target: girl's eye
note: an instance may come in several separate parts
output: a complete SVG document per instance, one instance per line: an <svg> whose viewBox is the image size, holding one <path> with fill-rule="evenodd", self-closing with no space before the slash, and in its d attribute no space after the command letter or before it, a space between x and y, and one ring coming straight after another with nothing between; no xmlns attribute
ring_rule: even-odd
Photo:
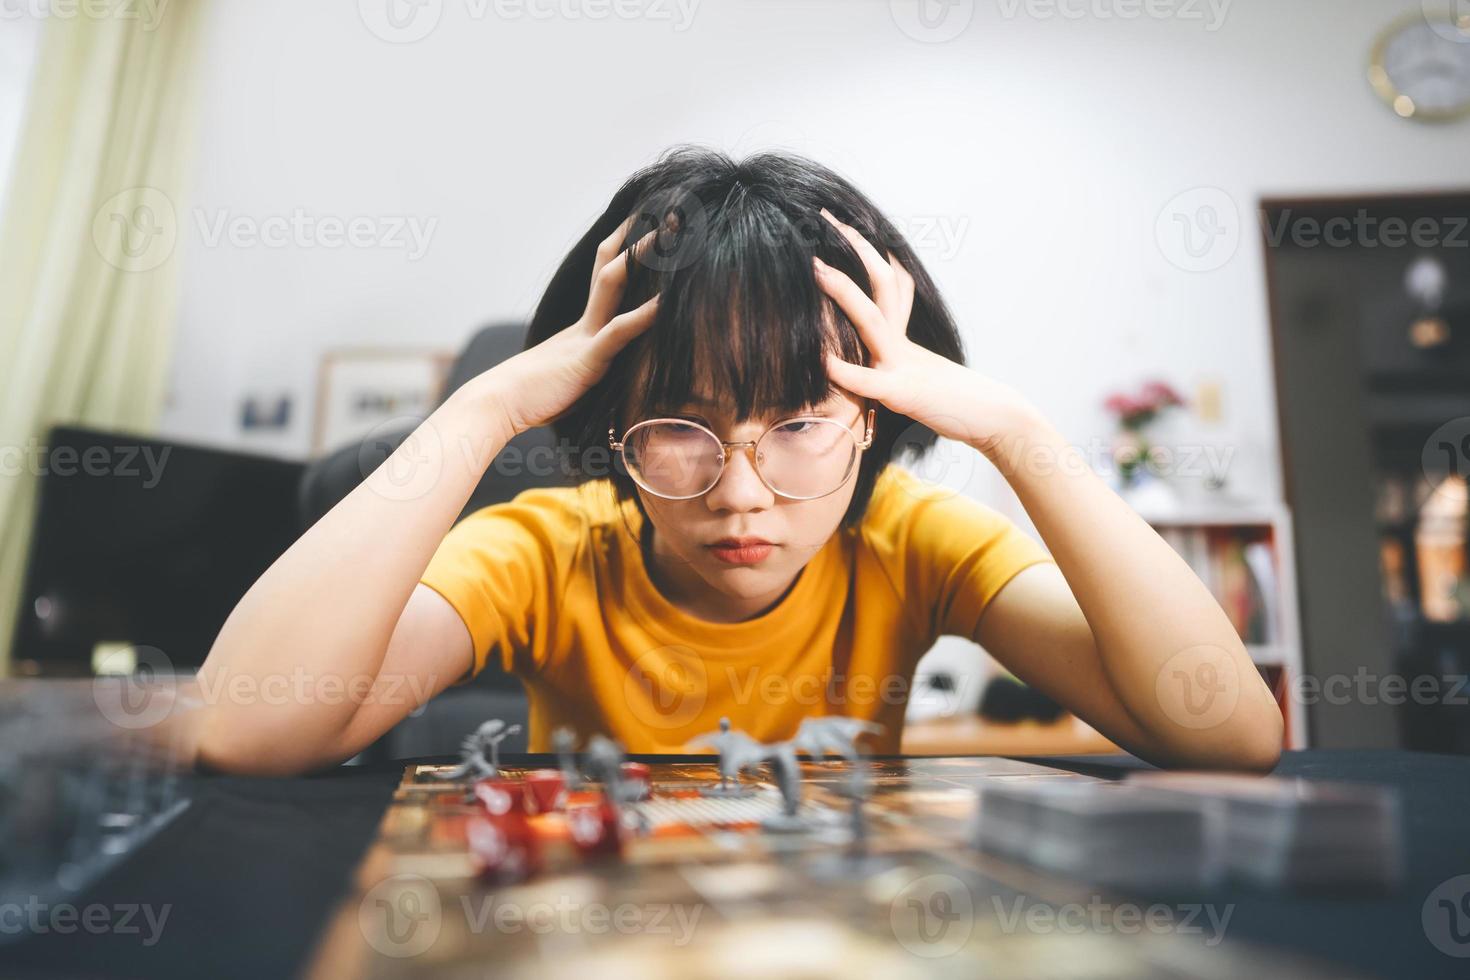
<svg viewBox="0 0 1470 980"><path fill-rule="evenodd" d="M831 428L820 421L812 419L791 420L774 428L772 435L781 443L789 445L807 445L822 440Z"/></svg>
<svg viewBox="0 0 1470 980"><path fill-rule="evenodd" d="M680 422L669 422L664 424L664 428L668 436L681 439L702 436L706 435L692 418L688 424Z"/></svg>

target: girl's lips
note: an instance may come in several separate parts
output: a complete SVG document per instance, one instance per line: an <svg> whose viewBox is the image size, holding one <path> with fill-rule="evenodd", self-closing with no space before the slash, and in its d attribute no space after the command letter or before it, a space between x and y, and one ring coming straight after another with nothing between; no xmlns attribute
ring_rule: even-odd
<svg viewBox="0 0 1470 980"><path fill-rule="evenodd" d="M759 539L726 539L708 546L717 559L729 564L738 565L755 564L765 559L775 546L770 543Z"/></svg>

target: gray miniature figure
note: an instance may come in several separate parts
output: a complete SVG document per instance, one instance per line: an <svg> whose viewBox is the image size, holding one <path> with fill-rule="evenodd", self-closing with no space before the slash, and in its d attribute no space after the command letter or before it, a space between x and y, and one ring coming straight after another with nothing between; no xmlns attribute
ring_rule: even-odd
<svg viewBox="0 0 1470 980"><path fill-rule="evenodd" d="M470 735L463 740L461 750L462 762L453 769L436 775L438 779L453 780L468 777L478 779L499 777L498 748L502 740L521 731L521 725L506 726L501 719L491 719L482 724Z"/></svg>
<svg viewBox="0 0 1470 980"><path fill-rule="evenodd" d="M586 764L592 778L602 784L606 797L616 806L628 800L624 789L621 767L624 758L622 750L615 741L596 733L589 741L586 752Z"/></svg>
<svg viewBox="0 0 1470 980"><path fill-rule="evenodd" d="M721 717L719 732L697 736L688 743L691 747L710 747L718 751L720 780L717 785L702 787L700 791L704 796L727 798L744 798L753 794L753 789L740 783L741 772L755 768L764 762L768 755L767 747L741 732L732 730L728 717Z"/></svg>
<svg viewBox="0 0 1470 980"><path fill-rule="evenodd" d="M848 844L843 853L824 856L812 865L813 872L819 875L848 880L855 875L867 876L880 873L894 866L893 857L870 853L868 824L865 805L870 792L870 779L864 752L856 741L861 734L878 734L884 731L883 725L838 715L804 719L792 741L796 748L816 758L826 755L839 755L847 762L847 778L845 783L830 788L829 792L848 798Z"/></svg>
<svg viewBox="0 0 1470 980"><path fill-rule="evenodd" d="M583 780L576 762L575 751L576 736L570 728L561 725L553 733L553 746L557 755L559 768L562 774L565 791L572 791L580 788Z"/></svg>
<svg viewBox="0 0 1470 980"><path fill-rule="evenodd" d="M825 755L837 755L850 762L858 761L861 754L856 744L857 738L864 734L882 734L884 726L861 719L842 716L808 717L802 721L793 742L796 749L815 758Z"/></svg>
<svg viewBox="0 0 1470 980"><path fill-rule="evenodd" d="M848 847L850 856L861 858L867 854L868 837L866 816L864 810L864 797L856 792L850 796L849 825L850 838Z"/></svg>
<svg viewBox="0 0 1470 980"><path fill-rule="evenodd" d="M764 747L773 769L777 784L782 796L782 812L762 821L763 829L773 832L798 832L808 829L808 824L799 815L802 798L801 770L796 755L796 748L793 742L783 742Z"/></svg>
<svg viewBox="0 0 1470 980"><path fill-rule="evenodd" d="M617 742L597 733L589 740L586 752L586 764L592 778L602 784L605 799L610 803L623 826L629 826L641 833L649 833L651 826L646 814L638 807L625 807L626 804L640 802L644 797L644 787L625 779L622 772L624 752Z"/></svg>
<svg viewBox="0 0 1470 980"><path fill-rule="evenodd" d="M826 755L838 755L849 763L847 786L835 792L850 797L864 797L868 791L868 774L862 759L863 754L857 743L858 737L864 734L880 734L885 730L883 725L861 719L842 716L822 716L803 719L793 742L797 750L816 758Z"/></svg>

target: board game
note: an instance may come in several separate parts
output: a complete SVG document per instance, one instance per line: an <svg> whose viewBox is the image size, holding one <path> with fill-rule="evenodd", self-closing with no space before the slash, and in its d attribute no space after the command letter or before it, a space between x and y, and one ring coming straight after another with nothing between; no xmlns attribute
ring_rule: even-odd
<svg viewBox="0 0 1470 980"><path fill-rule="evenodd" d="M534 783L550 779L558 760L543 756L508 759L488 782L453 766L409 765L348 896L321 941L310 976L388 978L562 977L589 980L724 977L1148 977L1327 976L1313 967L1229 938L1227 918L1208 908L1133 899L1085 881L1050 874L975 847L978 797L983 786L1089 783L1091 778L1031 763L997 758L800 760L799 831L770 821L784 812L780 776L763 768L744 777L738 796L707 792L723 782L714 757L648 759L631 764L636 789L621 803L616 841L598 835L601 785L590 780L535 801ZM516 807L513 830L484 836L507 799Z"/></svg>

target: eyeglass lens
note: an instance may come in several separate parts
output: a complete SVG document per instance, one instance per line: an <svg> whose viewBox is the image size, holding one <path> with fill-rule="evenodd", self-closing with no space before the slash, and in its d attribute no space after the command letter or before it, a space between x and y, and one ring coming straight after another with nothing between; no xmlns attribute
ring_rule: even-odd
<svg viewBox="0 0 1470 980"><path fill-rule="evenodd" d="M755 446L755 466L760 476L773 491L793 498L815 498L834 491L847 479L857 456L857 439L848 427L828 419L795 419L770 428ZM721 443L712 433L695 424L675 421L654 421L637 425L625 436L623 454L630 475L649 492L672 498L688 498L704 493L716 484L723 468Z"/></svg>

